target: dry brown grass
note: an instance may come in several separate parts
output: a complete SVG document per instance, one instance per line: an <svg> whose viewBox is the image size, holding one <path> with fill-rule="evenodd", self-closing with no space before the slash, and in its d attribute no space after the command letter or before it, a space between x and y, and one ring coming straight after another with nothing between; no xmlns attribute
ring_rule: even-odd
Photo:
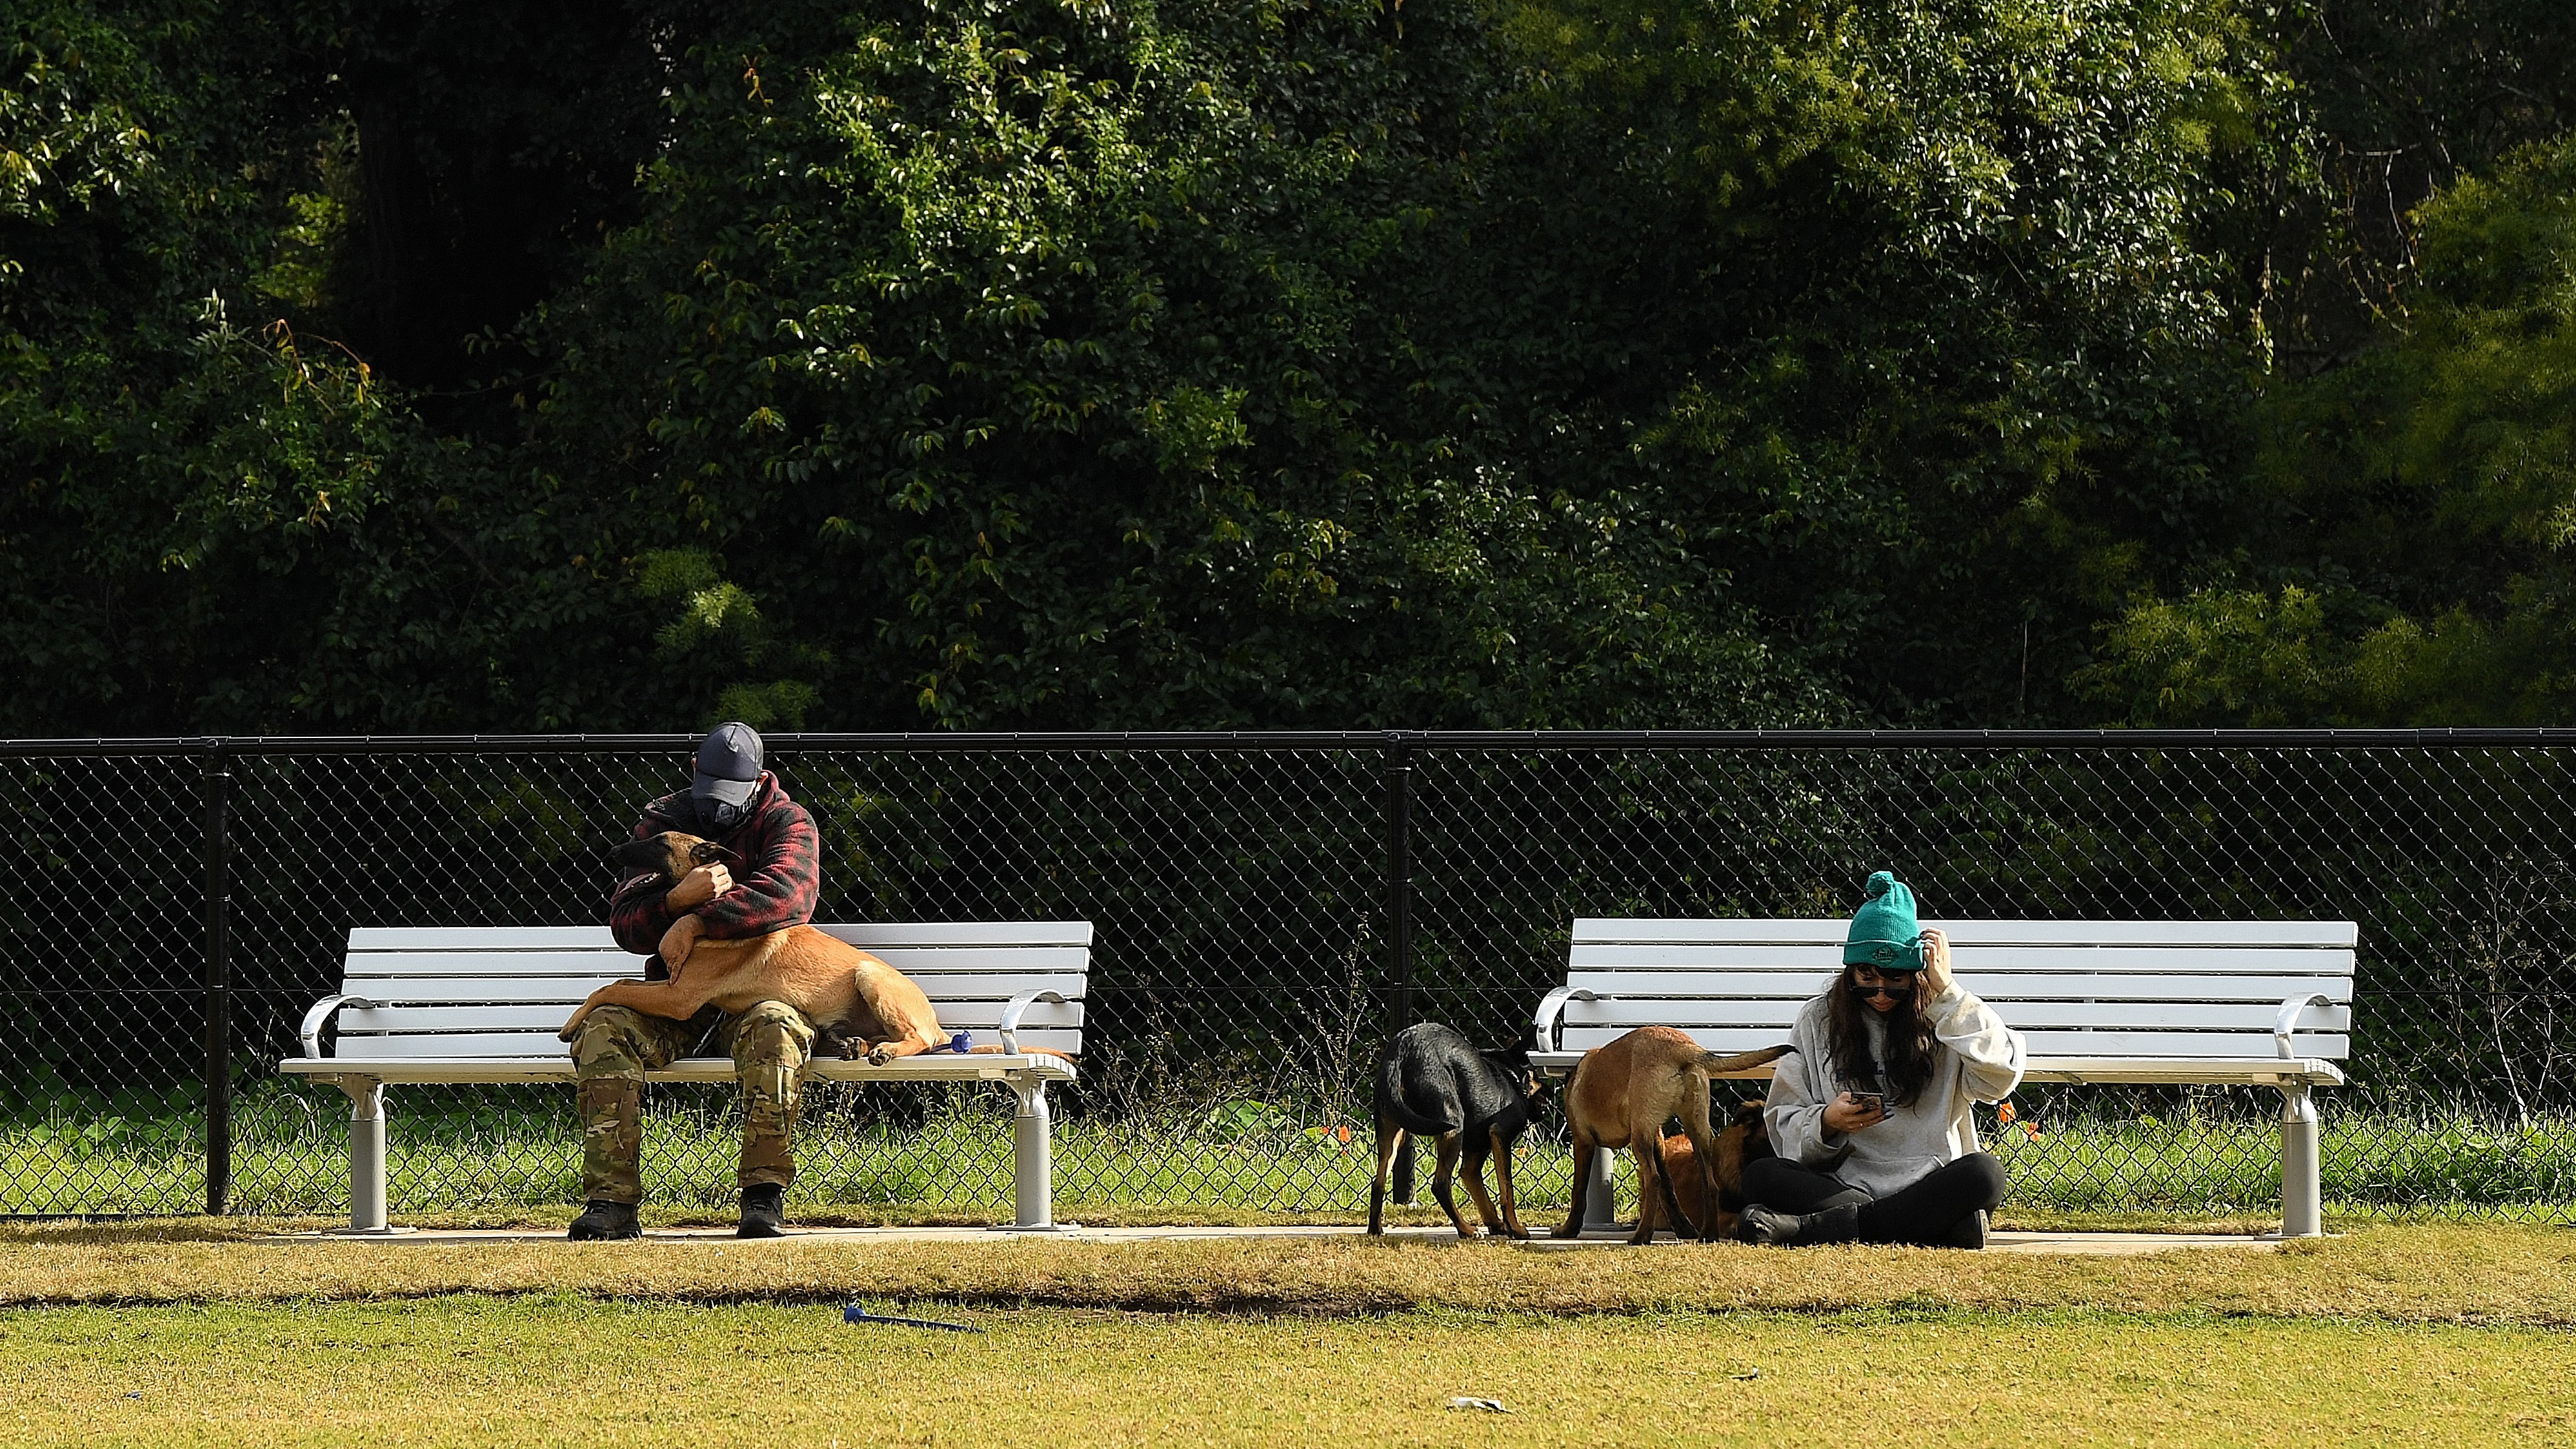
<svg viewBox="0 0 2576 1449"><path fill-rule="evenodd" d="M2084 1313L1680 1314L1576 1317L1418 1312L1351 1318L945 1309L988 1330L980 1336L844 1325L833 1307L612 1302L533 1296L438 1298L398 1304L283 1304L0 1312L0 1437L26 1444L342 1446L722 1444L752 1446L1040 1444L1075 1449L1186 1445L1582 1448L1604 1445L1767 1446L1861 1441L1888 1448L2119 1443L2190 1449L2281 1444L2564 1445L2576 1430L2576 1390L2560 1370L2557 1334L2532 1329ZM1454 1412L1442 1406L1457 1394L1500 1399L1509 1415Z"/></svg>
<svg viewBox="0 0 2576 1449"><path fill-rule="evenodd" d="M709 1303L837 1301L852 1297L1130 1311L1209 1310L1347 1316L1421 1307L1541 1313L1948 1308L2003 1311L2079 1308L2125 1313L2207 1312L2285 1317L2564 1327L2576 1325L2576 1240L2560 1229L2497 1225L2374 1226L2273 1251L2220 1248L2123 1259L2026 1256L1853 1247L1768 1252L1729 1244L1539 1253L1504 1246L1325 1240L1191 1240L1112 1244L1017 1238L970 1242L885 1242L381 1243L243 1241L235 1224L185 1219L168 1223L0 1226L0 1306L407 1299L444 1294L555 1293Z"/></svg>

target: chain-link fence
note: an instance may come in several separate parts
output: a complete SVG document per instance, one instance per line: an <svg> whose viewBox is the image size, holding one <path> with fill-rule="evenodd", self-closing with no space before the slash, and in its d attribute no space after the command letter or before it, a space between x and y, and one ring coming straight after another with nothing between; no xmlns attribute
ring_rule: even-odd
<svg viewBox="0 0 2576 1449"><path fill-rule="evenodd" d="M2576 731L772 737L771 763L823 828L824 920L1089 919L1097 926L1081 1085L1059 1103L1058 1204L1351 1212L1368 1196L1367 1084L1377 1044L1402 1021L1440 1018L1498 1046L1521 1039L1536 999L1562 978L1573 917L1841 915L1869 869L1898 869L1936 917L2353 919L2362 923L2352 1085L2321 1095L2330 1208L2557 1217L2576 1196L2576 1068L2555 993L2576 948L2576 846L2566 808ZM346 1203L345 1109L335 1092L275 1074L307 1005L335 988L350 927L597 923L638 805L685 782L691 738L270 740L0 744L12 863L0 910L0 1212L329 1212ZM2023 1207L2195 1213L2264 1212L2277 1200L2276 1098L2239 1089L2029 1087L1987 1129ZM1008 1097L991 1088L815 1085L798 1130L798 1201L992 1215L1009 1202ZM578 1195L569 1087L455 1087L389 1091L394 1212L567 1201ZM648 1193L657 1201L731 1204L738 1095L717 1087L655 1089L647 1138ZM1535 1205L1568 1197L1561 1130L1534 1132L1519 1182Z"/></svg>

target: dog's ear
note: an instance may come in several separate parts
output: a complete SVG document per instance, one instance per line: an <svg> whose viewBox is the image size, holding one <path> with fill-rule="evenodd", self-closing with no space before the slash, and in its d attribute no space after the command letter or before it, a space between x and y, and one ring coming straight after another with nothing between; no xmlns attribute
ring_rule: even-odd
<svg viewBox="0 0 2576 1449"><path fill-rule="evenodd" d="M690 858L694 863L702 865L718 861L740 863L740 856L715 842L701 840L691 846L689 852Z"/></svg>

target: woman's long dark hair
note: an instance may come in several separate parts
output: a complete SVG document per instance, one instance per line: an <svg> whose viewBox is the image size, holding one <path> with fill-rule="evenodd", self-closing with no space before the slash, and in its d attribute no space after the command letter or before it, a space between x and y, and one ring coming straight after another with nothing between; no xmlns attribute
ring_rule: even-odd
<svg viewBox="0 0 2576 1449"><path fill-rule="evenodd" d="M1829 990L1827 1033L1836 1071L1846 1084L1875 1084L1891 1108L1913 1104L1932 1078L1938 1046L1929 1021L1920 1012L1919 987L1879 1018L1885 1027L1885 1061L1872 1060L1864 1020L1878 1013L1852 989L1856 982L1854 969L1846 965Z"/></svg>

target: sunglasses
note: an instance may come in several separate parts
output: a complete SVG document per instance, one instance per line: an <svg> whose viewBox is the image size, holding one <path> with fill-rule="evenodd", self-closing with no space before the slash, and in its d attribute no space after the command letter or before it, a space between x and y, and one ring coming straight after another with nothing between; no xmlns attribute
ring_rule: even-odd
<svg viewBox="0 0 2576 1449"><path fill-rule="evenodd" d="M1856 997L1871 998L1883 995L1901 1001L1910 998L1915 989L1912 983L1871 985L1854 981L1848 988Z"/></svg>

